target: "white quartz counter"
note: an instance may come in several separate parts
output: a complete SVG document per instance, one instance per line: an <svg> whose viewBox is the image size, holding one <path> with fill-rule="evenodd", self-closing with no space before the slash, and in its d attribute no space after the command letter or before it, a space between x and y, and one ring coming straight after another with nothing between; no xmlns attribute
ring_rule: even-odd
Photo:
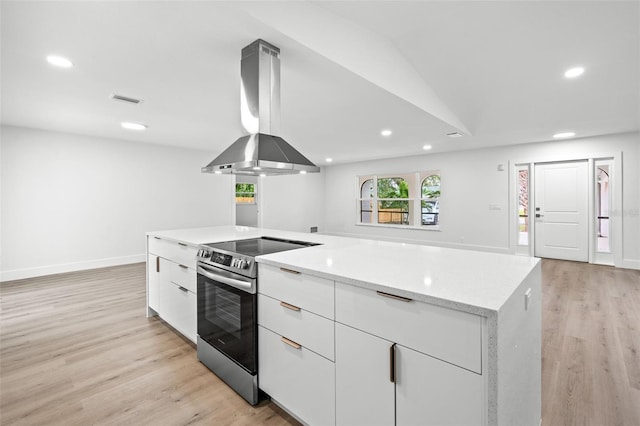
<svg viewBox="0 0 640 426"><path fill-rule="evenodd" d="M151 232L147 234L194 245L265 236L321 243L323 245L256 257L257 262L277 266L289 266L305 273L376 290L391 292L395 294L467 312L488 316L497 313L508 299L539 262L537 258L410 244L370 240L234 226L213 227Z"/></svg>

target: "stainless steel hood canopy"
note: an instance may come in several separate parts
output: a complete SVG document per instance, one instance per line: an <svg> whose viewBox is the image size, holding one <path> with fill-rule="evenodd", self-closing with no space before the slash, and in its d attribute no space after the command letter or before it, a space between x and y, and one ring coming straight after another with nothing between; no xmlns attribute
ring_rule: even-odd
<svg viewBox="0 0 640 426"><path fill-rule="evenodd" d="M241 72L241 117L242 125L249 134L239 138L208 165L202 168L202 172L214 173L254 175L271 175L294 174L305 172L319 172L320 169L279 136L280 106L280 49L260 39L242 49Z"/></svg>

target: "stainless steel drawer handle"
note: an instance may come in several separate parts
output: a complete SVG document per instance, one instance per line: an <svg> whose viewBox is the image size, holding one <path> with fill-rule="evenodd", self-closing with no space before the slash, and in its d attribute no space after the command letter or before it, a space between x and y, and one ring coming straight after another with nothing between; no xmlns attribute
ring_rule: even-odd
<svg viewBox="0 0 640 426"><path fill-rule="evenodd" d="M302 346L299 344L283 336L281 336L281 341L286 344L296 349L301 349Z"/></svg>
<svg viewBox="0 0 640 426"><path fill-rule="evenodd" d="M154 235L154 239L160 240L162 238L155 236Z"/></svg>
<svg viewBox="0 0 640 426"><path fill-rule="evenodd" d="M295 311L300 311L301 309L301 308L294 305L289 304L285 302L281 301L280 304L282 307Z"/></svg>
<svg viewBox="0 0 640 426"><path fill-rule="evenodd" d="M183 291L184 292L188 292L188 289L184 287L180 286L178 286L179 290Z"/></svg>
<svg viewBox="0 0 640 426"><path fill-rule="evenodd" d="M379 291L375 291L378 295L398 300L405 302L410 302L414 300L412 299L387 293Z"/></svg>
<svg viewBox="0 0 640 426"><path fill-rule="evenodd" d="M183 269L188 269L188 266L180 264L178 266Z"/></svg>
<svg viewBox="0 0 640 426"><path fill-rule="evenodd" d="M187 247L188 245L185 243L179 242L178 244L181 246Z"/></svg>
<svg viewBox="0 0 640 426"><path fill-rule="evenodd" d="M297 275L302 274L298 271L292 270L291 269L283 268L281 267L280 269L281 271Z"/></svg>

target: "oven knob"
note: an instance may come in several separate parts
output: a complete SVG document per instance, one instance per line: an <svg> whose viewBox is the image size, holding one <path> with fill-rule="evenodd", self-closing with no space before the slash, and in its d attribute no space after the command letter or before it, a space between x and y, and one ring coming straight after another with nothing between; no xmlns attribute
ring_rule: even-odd
<svg viewBox="0 0 640 426"><path fill-rule="evenodd" d="M203 258L206 258L210 257L210 253L207 251L203 250L202 255Z"/></svg>
<svg viewBox="0 0 640 426"><path fill-rule="evenodd" d="M249 260L245 260L243 264L242 269L249 269L250 263L250 261Z"/></svg>

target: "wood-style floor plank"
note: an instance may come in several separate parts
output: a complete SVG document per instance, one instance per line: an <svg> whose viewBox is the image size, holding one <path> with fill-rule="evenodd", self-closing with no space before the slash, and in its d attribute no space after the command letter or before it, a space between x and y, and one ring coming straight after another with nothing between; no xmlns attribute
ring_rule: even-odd
<svg viewBox="0 0 640 426"><path fill-rule="evenodd" d="M252 408L197 360L194 346L159 319L145 317L145 264L136 264L0 283L0 425L192 425L298 425L296 421L269 401ZM640 271L545 259L543 263L542 416L544 425L640 425Z"/></svg>
<svg viewBox="0 0 640 426"><path fill-rule="evenodd" d="M189 424L244 425L289 425L298 423L269 401L252 408L197 360L194 345L183 338L158 318L145 318L145 264L136 264L2 283L0 287L0 424L5 425L185 425Z"/></svg>
<svg viewBox="0 0 640 426"><path fill-rule="evenodd" d="M640 395L637 378L640 367L640 357L639 353L640 271L629 270L591 264L545 259L543 263L543 305L542 390L543 425L640 425Z"/></svg>

